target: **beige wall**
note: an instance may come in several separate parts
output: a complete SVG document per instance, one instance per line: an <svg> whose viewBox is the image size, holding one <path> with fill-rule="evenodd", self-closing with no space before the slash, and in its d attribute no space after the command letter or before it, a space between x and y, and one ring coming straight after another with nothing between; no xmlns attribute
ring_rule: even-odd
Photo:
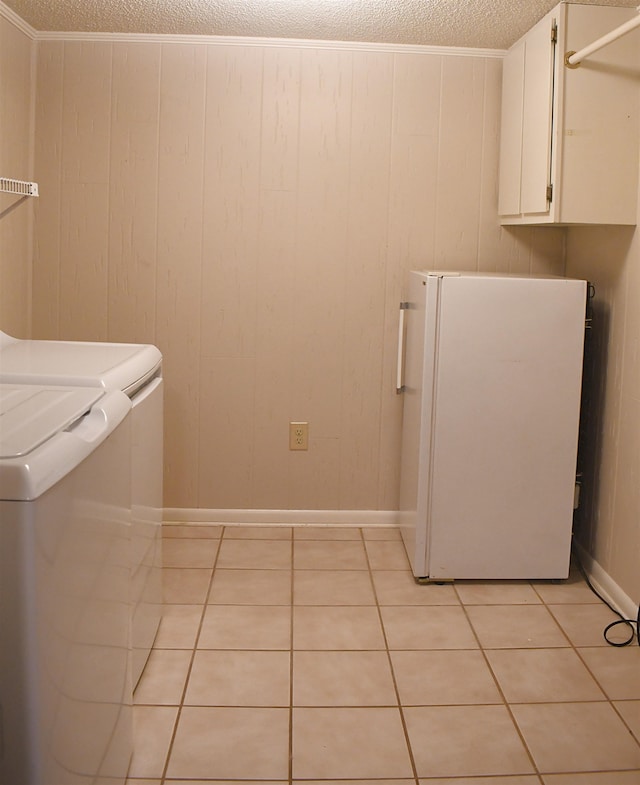
<svg viewBox="0 0 640 785"><path fill-rule="evenodd" d="M396 312L406 271L416 267L563 272L563 230L499 229L496 216L497 143L501 64L499 58L369 50L211 44L49 41L39 43L36 163L44 194L37 211L33 325L36 337L156 342L164 353L166 383L166 505L172 507L298 509L395 509L397 501L400 401L394 394ZM288 421L310 422L310 451L288 452Z"/></svg>
<svg viewBox="0 0 640 785"><path fill-rule="evenodd" d="M167 506L394 509L396 503L399 402L393 393L395 311L405 271L413 267L562 271L563 230L498 229L495 210L499 60L393 52L135 43L39 42L36 168L31 170L32 40L0 15L0 175L40 181L41 199L20 201L0 194L0 328L25 338L30 334L32 211L37 205L33 329L36 336L157 342L165 353L167 385ZM631 598L640 595L640 395L640 239L636 230L606 227L568 230L567 274L588 277L596 286L594 327L587 369L588 415L582 454L585 484L577 531L583 544ZM290 418L311 420L311 450L300 455L287 452L286 431Z"/></svg>
<svg viewBox="0 0 640 785"><path fill-rule="evenodd" d="M31 110L33 90L32 67L32 40L0 14L0 177L31 181L32 177L31 162L32 136ZM23 338L29 337L31 313L31 248L33 199L0 193L0 329Z"/></svg>
<svg viewBox="0 0 640 785"><path fill-rule="evenodd" d="M637 228L600 227L591 229L577 228L569 230L567 249L568 274L589 278L595 286L593 326L586 368L585 404L587 413L583 439L584 451L583 468L585 472L583 502L578 517L578 538L586 549L636 604L640 595L640 237Z"/></svg>

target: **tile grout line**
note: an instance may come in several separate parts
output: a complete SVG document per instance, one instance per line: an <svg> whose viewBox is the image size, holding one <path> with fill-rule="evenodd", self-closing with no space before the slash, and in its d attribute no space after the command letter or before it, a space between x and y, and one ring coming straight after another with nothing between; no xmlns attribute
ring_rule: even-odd
<svg viewBox="0 0 640 785"><path fill-rule="evenodd" d="M573 605L582 606L586 603L550 603L545 600L532 580L527 583L532 589L549 615L567 643L563 646L531 647L515 647L501 648L483 647L469 618L469 621L494 680L520 736L524 740L517 722L511 710L512 705L528 706L549 705L570 705L579 704L608 703L613 710L623 723L634 740L640 745L640 741L635 736L624 719L617 710L606 690L581 656L577 646L573 641L553 612L550 606L557 605ZM534 651L543 649L564 650L572 650L577 657L601 692L603 697L599 699L579 700L571 700L519 701L509 702L503 692L493 668L486 654L487 651ZM543 773L538 772L538 768L531 753L531 758L542 782ZM571 774L572 772L544 772L545 775L552 774ZM483 603L481 607L488 607L496 603ZM460 597L462 606L466 613L466 606ZM528 746L525 741L525 747L529 753ZM604 647L587 647L583 648L602 648ZM579 774L588 772L573 772Z"/></svg>
<svg viewBox="0 0 640 785"><path fill-rule="evenodd" d="M607 647L599 646L586 646L580 647L574 643L568 633L564 629L550 607L551 603L547 603L542 595L537 591L535 586L531 584L549 613L568 641L569 645L603 694L605 700L588 702L596 702L607 703L615 714L621 721L632 737L640 748L640 738L637 738L630 726L624 717L616 707L613 699L598 678L580 652L580 648L594 648L601 649ZM571 604L569 603L558 603L561 604Z"/></svg>
<svg viewBox="0 0 640 785"><path fill-rule="evenodd" d="M381 609L378 599L378 596L373 577L373 571L369 557L369 553L367 549L363 531L360 529L361 538L365 554L370 582L374 596L377 614L384 641L387 660L389 666L398 709L414 779L415 785L419 785L419 779L413 751L411 744L403 708L400 698L399 690L393 665L386 632L383 621Z"/></svg>
<svg viewBox="0 0 640 785"><path fill-rule="evenodd" d="M291 542L290 583L290 623L289 638L290 642L289 663L289 728L288 751L288 784L292 785L293 781L293 705L294 697L293 693L294 685L294 595L294 581L295 539L293 529L291 532Z"/></svg>
<svg viewBox="0 0 640 785"><path fill-rule="evenodd" d="M221 548L225 528L223 525L218 540L218 546L215 553L209 582L202 606L202 610L195 638L191 656L179 704L171 737L166 756L165 762L160 780L160 785L165 785L168 770L180 720L184 706L184 702L196 654L211 591L217 563Z"/></svg>
<svg viewBox="0 0 640 785"><path fill-rule="evenodd" d="M580 653L577 646L573 641L569 635L564 629L552 610L533 584L531 584L533 589L540 598L544 606L556 625L560 630L568 642L570 648L578 658L603 694L604 699L597 702L607 702L614 711L616 711L613 704L604 688Z"/></svg>
<svg viewBox="0 0 640 785"><path fill-rule="evenodd" d="M534 770L534 774L538 777L539 782L543 785L542 775L536 763L532 753L517 722L510 705L506 698L498 679L492 667L483 645L467 612L467 608L460 595L454 580L453 587L454 591L458 599L465 618L477 642L480 651L506 709L513 725Z"/></svg>

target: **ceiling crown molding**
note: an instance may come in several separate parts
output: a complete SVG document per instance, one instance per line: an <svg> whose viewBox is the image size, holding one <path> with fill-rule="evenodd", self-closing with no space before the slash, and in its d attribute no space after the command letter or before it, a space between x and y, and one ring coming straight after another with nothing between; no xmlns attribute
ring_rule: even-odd
<svg viewBox="0 0 640 785"><path fill-rule="evenodd" d="M125 33L67 32L54 31L47 32L33 31L36 41L68 41L178 44L284 48L382 52L408 54L429 54L433 55L496 58L502 58L506 50L492 49L422 45L377 43L342 41L328 41L312 39L267 38L239 36Z"/></svg>
<svg viewBox="0 0 640 785"><path fill-rule="evenodd" d="M5 3L0 0L0 16L5 18L10 22L18 29L30 38L34 40L38 38L38 32L32 27L10 8Z"/></svg>

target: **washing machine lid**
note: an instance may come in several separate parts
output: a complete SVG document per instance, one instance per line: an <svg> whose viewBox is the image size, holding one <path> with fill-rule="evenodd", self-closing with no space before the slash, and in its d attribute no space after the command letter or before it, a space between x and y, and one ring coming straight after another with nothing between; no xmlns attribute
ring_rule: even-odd
<svg viewBox="0 0 640 785"><path fill-rule="evenodd" d="M121 390L131 395L150 378L157 374L161 366L162 356L157 347L151 345L89 342L21 340L0 332L0 383L101 387L108 390Z"/></svg>
<svg viewBox="0 0 640 785"><path fill-rule="evenodd" d="M94 452L127 417L133 405L130 399L122 390L106 391L96 388L59 387L48 385L16 385L0 384L0 501L33 502L62 480ZM128 433L126 445L130 445Z"/></svg>
<svg viewBox="0 0 640 785"><path fill-rule="evenodd" d="M0 384L0 460L22 458L80 419L104 395L104 391L94 388Z"/></svg>

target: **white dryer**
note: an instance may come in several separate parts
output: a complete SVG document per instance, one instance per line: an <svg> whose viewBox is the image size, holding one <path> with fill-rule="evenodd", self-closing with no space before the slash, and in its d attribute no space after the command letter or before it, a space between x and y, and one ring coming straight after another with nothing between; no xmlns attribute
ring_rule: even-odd
<svg viewBox="0 0 640 785"><path fill-rule="evenodd" d="M90 785L105 782L124 784L133 746L130 663L130 612L128 592L130 511L131 400L121 392L87 388L0 384L0 739L0 782L10 785Z"/></svg>
<svg viewBox="0 0 640 785"><path fill-rule="evenodd" d="M162 356L156 346L139 344L32 340L17 339L0 331L0 383L47 384L87 387L123 391L131 399L132 445L131 593L132 681L134 688L144 668L158 628L162 611L161 571L162 567L161 542L162 509L163 403Z"/></svg>

